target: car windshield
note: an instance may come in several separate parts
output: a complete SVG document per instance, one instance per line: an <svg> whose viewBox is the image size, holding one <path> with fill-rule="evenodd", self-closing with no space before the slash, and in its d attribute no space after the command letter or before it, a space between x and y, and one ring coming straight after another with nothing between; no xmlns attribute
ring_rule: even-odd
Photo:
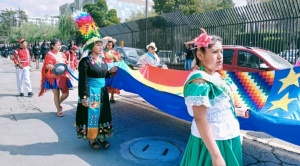
<svg viewBox="0 0 300 166"><path fill-rule="evenodd" d="M279 68L277 69L282 69L291 68L294 66L287 61L282 58L274 53L269 51L267 51L256 49L255 51L259 54L263 56L266 60L268 62L273 66L275 66Z"/></svg>
<svg viewBox="0 0 300 166"><path fill-rule="evenodd" d="M123 49L126 55L126 56L135 58L139 58L139 57L144 54L146 53L142 50L138 49L131 49L125 48Z"/></svg>

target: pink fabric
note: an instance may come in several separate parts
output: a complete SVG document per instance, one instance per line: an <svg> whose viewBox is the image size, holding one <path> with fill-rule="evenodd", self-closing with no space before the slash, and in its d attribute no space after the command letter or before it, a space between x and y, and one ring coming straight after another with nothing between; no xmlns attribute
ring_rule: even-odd
<svg viewBox="0 0 300 166"><path fill-rule="evenodd" d="M300 60L297 60L295 65L293 66L300 66Z"/></svg>

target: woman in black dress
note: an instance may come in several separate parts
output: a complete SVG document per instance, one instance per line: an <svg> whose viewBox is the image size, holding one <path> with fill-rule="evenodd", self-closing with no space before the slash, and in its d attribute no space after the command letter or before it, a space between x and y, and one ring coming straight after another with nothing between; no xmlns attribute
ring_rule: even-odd
<svg viewBox="0 0 300 166"><path fill-rule="evenodd" d="M41 48L38 41L37 40L32 48L32 50L36 64L36 69L39 69L40 53Z"/></svg>
<svg viewBox="0 0 300 166"><path fill-rule="evenodd" d="M80 60L78 69L79 71L79 85L78 83L79 99L76 115L76 126L77 134L78 138L89 139L89 143L93 149L98 149L102 146L106 150L110 145L105 139L111 136L113 131L112 120L108 91L105 85L105 78L111 77L116 73L117 69L116 67L109 70L105 61L101 56L99 56L102 51L102 45L105 40L95 37L87 41L83 49L85 50L89 49L90 51L88 56L83 58Z"/></svg>

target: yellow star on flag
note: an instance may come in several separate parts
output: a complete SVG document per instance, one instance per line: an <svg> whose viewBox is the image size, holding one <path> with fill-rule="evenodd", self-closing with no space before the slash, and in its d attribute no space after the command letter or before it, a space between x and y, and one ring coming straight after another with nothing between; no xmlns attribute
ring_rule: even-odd
<svg viewBox="0 0 300 166"><path fill-rule="evenodd" d="M278 92L279 93L283 90L287 88L287 87L291 85L295 85L295 86L299 87L299 85L298 78L300 77L300 73L298 73L296 74L293 68L291 68L289 74L284 78L279 80L283 83L283 84Z"/></svg>
<svg viewBox="0 0 300 166"><path fill-rule="evenodd" d="M269 112L275 110L275 109L280 108L284 111L288 112L288 103L289 105L292 101L297 100L297 98L291 99L288 98L289 93L287 93L284 97L276 101L270 102L272 103L272 107L266 112Z"/></svg>

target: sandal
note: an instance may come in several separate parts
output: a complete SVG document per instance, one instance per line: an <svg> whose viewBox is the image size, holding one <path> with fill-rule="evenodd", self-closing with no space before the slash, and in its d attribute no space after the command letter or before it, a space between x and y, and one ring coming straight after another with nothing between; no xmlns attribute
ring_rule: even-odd
<svg viewBox="0 0 300 166"><path fill-rule="evenodd" d="M57 113L57 117L63 117L63 115L62 111L58 112Z"/></svg>
<svg viewBox="0 0 300 166"><path fill-rule="evenodd" d="M63 110L62 106L60 106L60 110L61 111L57 112L57 117L63 117L63 112L62 114Z"/></svg>
<svg viewBox="0 0 300 166"><path fill-rule="evenodd" d="M111 146L110 145L106 140L102 140L98 139L98 140L100 144L103 148L107 149Z"/></svg>
<svg viewBox="0 0 300 166"><path fill-rule="evenodd" d="M98 142L96 141L94 141L94 142L88 141L90 146L92 147L90 148L96 149L100 149L101 148Z"/></svg>
<svg viewBox="0 0 300 166"><path fill-rule="evenodd" d="M110 99L111 104L112 103L113 103L117 102L113 99Z"/></svg>

